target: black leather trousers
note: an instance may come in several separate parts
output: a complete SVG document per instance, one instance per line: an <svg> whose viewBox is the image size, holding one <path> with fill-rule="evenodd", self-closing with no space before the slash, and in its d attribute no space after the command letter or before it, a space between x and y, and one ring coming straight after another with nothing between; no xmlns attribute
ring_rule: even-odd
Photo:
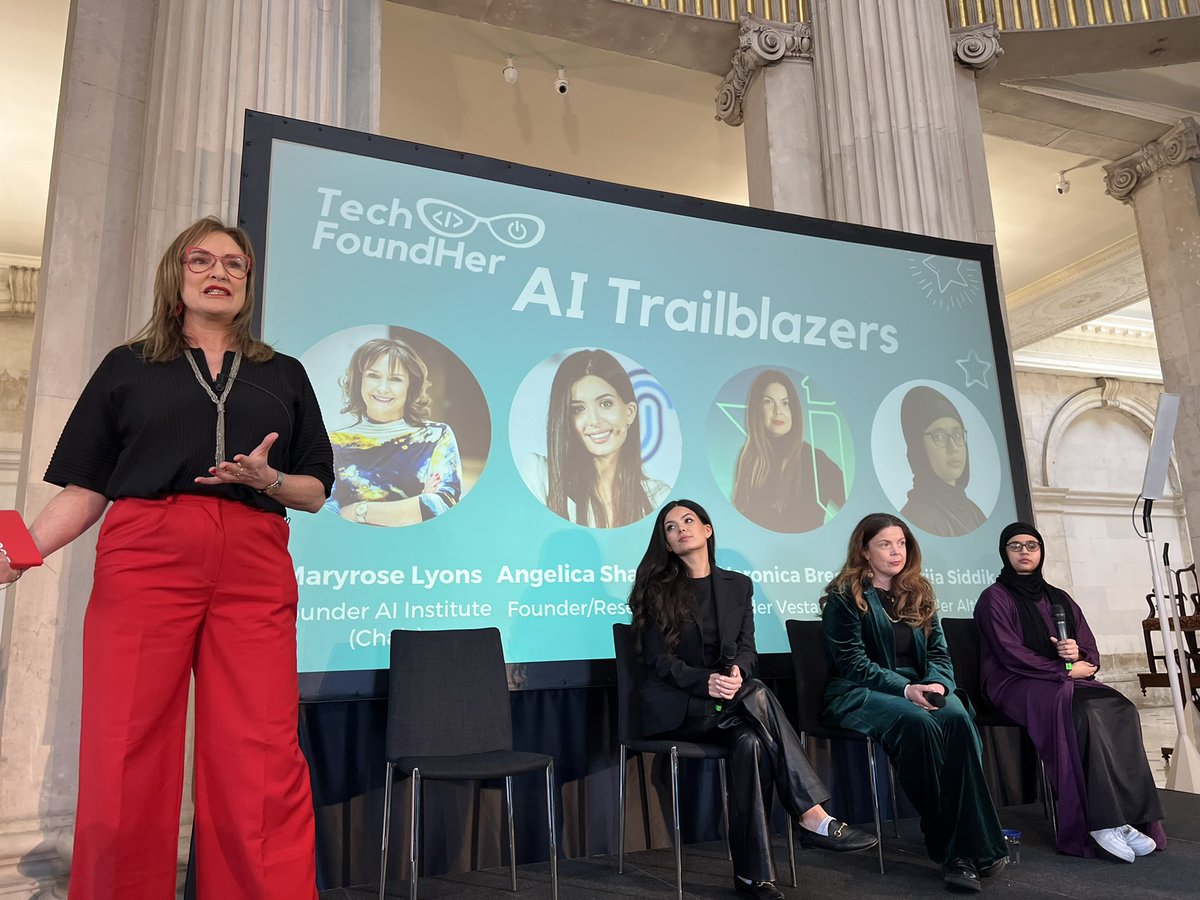
<svg viewBox="0 0 1200 900"><path fill-rule="evenodd" d="M729 749L728 766L729 840L735 874L752 880L775 881L776 875L770 840L769 816L772 788L778 793L786 812L796 820L807 810L831 797L809 763L798 737L777 698L760 680L747 678L735 699L725 702L723 711L716 714L713 702L695 698L681 727L662 736L726 745Z"/></svg>

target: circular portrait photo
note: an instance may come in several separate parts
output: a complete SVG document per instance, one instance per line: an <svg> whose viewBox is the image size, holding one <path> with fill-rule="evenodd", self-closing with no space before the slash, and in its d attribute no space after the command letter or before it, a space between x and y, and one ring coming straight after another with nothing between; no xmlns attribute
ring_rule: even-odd
<svg viewBox="0 0 1200 900"><path fill-rule="evenodd" d="M711 468L720 489L742 515L762 528L781 533L799 533L814 530L832 519L844 506L854 478L854 451L845 418L830 394L805 374L784 367L758 367L738 373L720 389L708 416L708 449Z"/></svg>
<svg viewBox="0 0 1200 900"><path fill-rule="evenodd" d="M490 415L480 385L466 365L448 348L427 335L397 326L372 325L345 329L320 340L301 357L313 383L333 448L335 481L326 509L355 524L394 527L420 524L451 511L478 480L486 461L491 435Z"/></svg>
<svg viewBox="0 0 1200 900"><path fill-rule="evenodd" d="M647 370L624 355L604 349L572 349L557 354L539 363L523 380L514 398L509 425L511 450L523 480L538 501L563 519L592 528L613 528L632 524L655 512L666 499L679 472L682 445L678 417L665 390Z"/></svg>
<svg viewBox="0 0 1200 900"><path fill-rule="evenodd" d="M984 523L998 500L1001 478L1000 456L995 439L981 412L966 396L946 384L930 381L913 381L898 386L885 397L875 417L872 429L872 456L880 483L891 504L910 525L934 536L953 537L968 534Z"/></svg>

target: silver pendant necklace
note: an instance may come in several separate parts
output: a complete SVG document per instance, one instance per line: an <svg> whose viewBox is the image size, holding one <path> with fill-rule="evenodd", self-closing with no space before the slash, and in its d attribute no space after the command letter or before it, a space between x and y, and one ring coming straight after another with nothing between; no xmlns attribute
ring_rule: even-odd
<svg viewBox="0 0 1200 900"><path fill-rule="evenodd" d="M222 392L218 395L204 378L189 347L184 353L198 382L208 395L217 408L217 418L215 436L215 458L214 465L218 467L225 459L225 401L236 379L242 358L242 353L239 349L235 355L229 374L225 382Z"/></svg>

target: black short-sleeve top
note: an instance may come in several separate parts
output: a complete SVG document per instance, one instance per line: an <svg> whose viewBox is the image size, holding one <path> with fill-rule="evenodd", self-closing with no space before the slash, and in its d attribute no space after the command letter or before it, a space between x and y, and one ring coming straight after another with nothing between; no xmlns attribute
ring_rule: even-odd
<svg viewBox="0 0 1200 900"><path fill-rule="evenodd" d="M245 485L196 485L196 476L206 476L215 459L217 408L183 356L166 363L151 363L142 358L140 345L123 346L110 350L86 385L67 422L45 474L45 481L61 486L72 484L103 494L109 499L130 498L156 499L181 493L220 496L280 514L286 511L277 501ZM289 475L310 475L321 481L328 497L333 483L332 451L315 394L300 361L277 352L267 363L244 359L225 401L225 458L252 452L271 431L280 435L267 454L270 466ZM192 350L204 379L213 385L202 350ZM234 359L233 351L225 353L222 374L227 375Z"/></svg>

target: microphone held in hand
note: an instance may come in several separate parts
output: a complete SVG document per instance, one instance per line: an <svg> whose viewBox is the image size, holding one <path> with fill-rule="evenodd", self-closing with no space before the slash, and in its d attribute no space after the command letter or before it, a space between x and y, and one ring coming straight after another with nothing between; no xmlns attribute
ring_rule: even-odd
<svg viewBox="0 0 1200 900"><path fill-rule="evenodd" d="M1055 623L1057 637L1060 642L1069 639L1067 631L1065 608L1060 604L1053 604L1051 608L1052 617ZM1068 660L1064 663L1067 671L1071 671L1072 667L1072 662Z"/></svg>
<svg viewBox="0 0 1200 900"><path fill-rule="evenodd" d="M942 693L935 691L924 691L924 698L927 703L937 709L945 708L946 703L946 698Z"/></svg>
<svg viewBox="0 0 1200 900"><path fill-rule="evenodd" d="M736 654L736 645L731 642L727 642L722 645L722 656L718 668L719 674L726 677L730 675L733 667ZM717 700L715 707L716 712L720 713L723 709L724 700Z"/></svg>

